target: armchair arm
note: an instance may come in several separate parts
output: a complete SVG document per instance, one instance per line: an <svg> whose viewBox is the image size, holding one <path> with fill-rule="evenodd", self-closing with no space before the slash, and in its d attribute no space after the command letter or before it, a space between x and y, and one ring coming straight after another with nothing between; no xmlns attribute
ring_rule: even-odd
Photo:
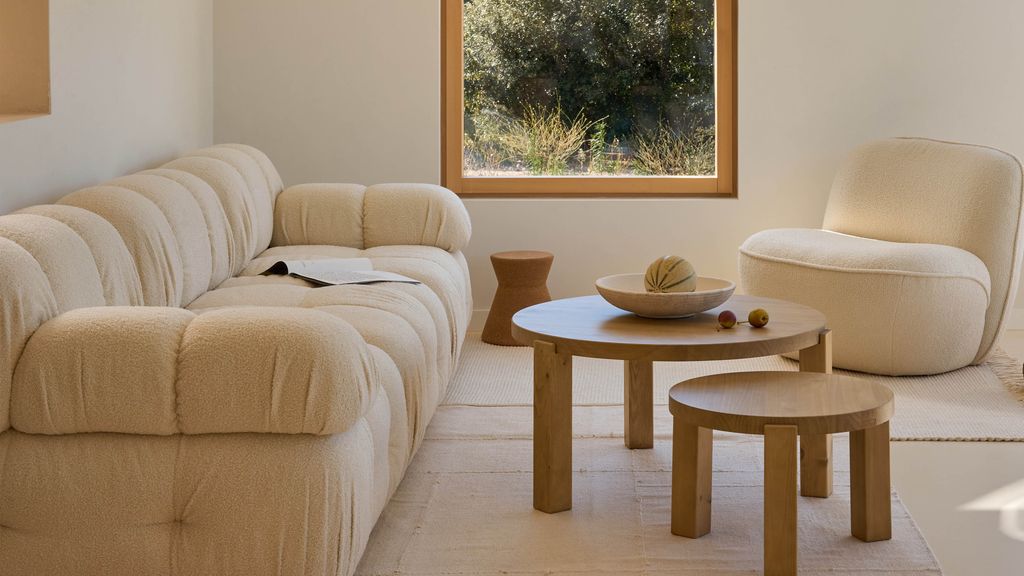
<svg viewBox="0 0 1024 576"><path fill-rule="evenodd" d="M383 184L367 187L351 184L306 184L289 187L278 196L275 207L275 226L272 245L311 245L320 244L367 248L389 245L417 245L434 246L451 252L460 251L467 245L471 235L470 218L461 200L447 188L426 184Z"/></svg>
<svg viewBox="0 0 1024 576"><path fill-rule="evenodd" d="M370 408L377 385L371 380L376 368L364 340L348 323L321 311L291 308L229 308L197 315L184 309L152 307L99 307L74 310L45 322L30 339L16 367L12 386L11 427L26 433L53 434L100 432L164 435L245 432L325 435L347 431Z"/></svg>

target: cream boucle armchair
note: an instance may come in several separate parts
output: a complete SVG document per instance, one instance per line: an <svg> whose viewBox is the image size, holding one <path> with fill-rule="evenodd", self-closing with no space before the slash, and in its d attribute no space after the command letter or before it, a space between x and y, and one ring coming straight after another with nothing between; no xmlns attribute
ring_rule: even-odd
<svg viewBox="0 0 1024 576"><path fill-rule="evenodd" d="M793 229L768 230L751 236L740 248L740 282L748 293L792 300L817 308L826 314L834 336L834 365L841 368L888 375L935 374L982 362L990 353L1012 307L1017 288L1021 255L1022 170L1015 157L992 148L931 140L899 138L875 142L857 149L835 177L821 230Z"/></svg>
<svg viewBox="0 0 1024 576"><path fill-rule="evenodd" d="M0 572L4 574L189 574L352 574L375 521L397 486L452 375L471 311L469 277L462 251L471 236L468 216L457 196L439 186L316 184L282 189L281 179L265 154L245 145L222 145L194 152L167 165L72 193L54 205L36 206L0 218ZM298 279L257 275L279 258L368 257L376 268L408 275L423 283L313 288Z"/></svg>

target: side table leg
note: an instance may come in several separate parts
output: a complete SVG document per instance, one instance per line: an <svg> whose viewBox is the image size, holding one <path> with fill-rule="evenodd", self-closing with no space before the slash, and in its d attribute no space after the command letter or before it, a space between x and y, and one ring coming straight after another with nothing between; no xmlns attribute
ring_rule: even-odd
<svg viewBox="0 0 1024 576"><path fill-rule="evenodd" d="M572 505L572 356L556 349L555 344L535 340L534 345L534 508L542 512L553 513L571 509Z"/></svg>
<svg viewBox="0 0 1024 576"><path fill-rule="evenodd" d="M890 450L889 422L871 428L850 432L851 484L851 523L853 536L865 542L871 542L891 539Z"/></svg>
<svg viewBox="0 0 1024 576"><path fill-rule="evenodd" d="M826 498L832 494L833 488L832 435L802 435L800 439L801 462L800 467L800 491L802 496ZM831 331L827 330L821 333L818 344L800 351L800 371L807 372L832 373Z"/></svg>
<svg viewBox="0 0 1024 576"><path fill-rule="evenodd" d="M712 489L712 430L695 426L684 422L680 417L675 417L673 426L671 514L671 530L673 534L690 538L698 538L710 532Z"/></svg>
<svg viewBox="0 0 1024 576"><path fill-rule="evenodd" d="M625 399L624 411L625 415L625 445L631 449L643 449L652 448L654 443L653 406L653 362L648 360L630 360L625 363L624 371Z"/></svg>
<svg viewBox="0 0 1024 576"><path fill-rule="evenodd" d="M795 576L797 572L797 431L796 426L766 425L764 429L765 450L764 536L764 576Z"/></svg>

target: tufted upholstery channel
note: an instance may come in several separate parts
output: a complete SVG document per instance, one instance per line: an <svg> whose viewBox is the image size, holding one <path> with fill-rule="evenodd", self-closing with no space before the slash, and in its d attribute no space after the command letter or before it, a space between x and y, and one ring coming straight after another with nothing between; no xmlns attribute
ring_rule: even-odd
<svg viewBox="0 0 1024 576"><path fill-rule="evenodd" d="M380 512L398 485L452 376L471 313L468 267L461 252L471 235L468 217L456 195L437 186L317 184L284 189L279 175L266 155L245 145L227 144L191 152L163 166L76 191L52 205L31 207L0 218L0 549L2 574L352 574ZM422 283L317 288L294 278L259 275L279 258L368 258L377 269L402 273Z"/></svg>

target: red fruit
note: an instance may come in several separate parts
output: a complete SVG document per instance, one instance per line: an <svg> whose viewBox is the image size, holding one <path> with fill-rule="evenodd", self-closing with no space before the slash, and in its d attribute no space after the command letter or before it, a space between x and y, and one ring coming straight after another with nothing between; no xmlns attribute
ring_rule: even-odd
<svg viewBox="0 0 1024 576"><path fill-rule="evenodd" d="M737 322L737 318L734 312L730 310L725 310L719 314L718 321L721 327L728 329L734 327Z"/></svg>

